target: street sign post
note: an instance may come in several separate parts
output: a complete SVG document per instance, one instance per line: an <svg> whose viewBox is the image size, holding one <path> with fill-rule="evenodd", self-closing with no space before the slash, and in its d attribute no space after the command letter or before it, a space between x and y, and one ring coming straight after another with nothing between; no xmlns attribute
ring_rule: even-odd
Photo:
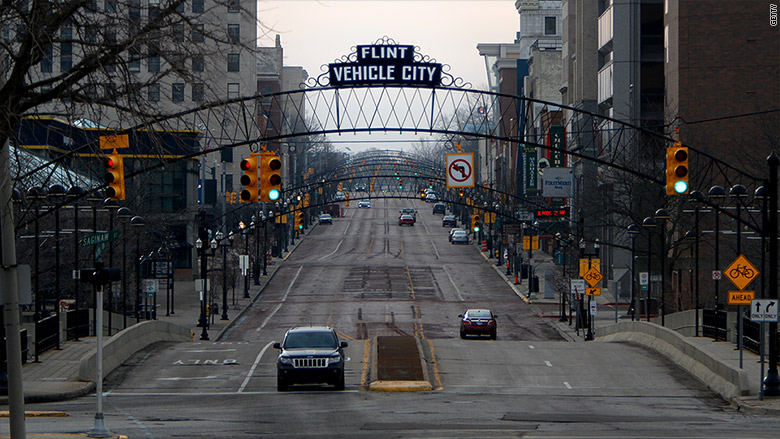
<svg viewBox="0 0 780 439"><path fill-rule="evenodd" d="M753 264L743 255L739 255L725 271L726 277L740 290L744 290L757 276L759 272Z"/></svg>
<svg viewBox="0 0 780 439"><path fill-rule="evenodd" d="M107 232L101 232L86 236L81 238L79 242L81 247L85 247L92 246L100 244L104 244L108 242L114 241L118 239L120 235L120 230L112 230Z"/></svg>

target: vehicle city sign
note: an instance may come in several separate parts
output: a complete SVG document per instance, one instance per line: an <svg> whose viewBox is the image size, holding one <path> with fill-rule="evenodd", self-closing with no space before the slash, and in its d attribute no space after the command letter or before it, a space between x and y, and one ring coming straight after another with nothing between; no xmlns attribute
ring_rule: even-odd
<svg viewBox="0 0 780 439"><path fill-rule="evenodd" d="M83 247L93 246L99 244L108 243L106 242L114 241L118 239L120 235L120 230L112 230L107 232L101 232L85 236L80 239L80 246Z"/></svg>
<svg viewBox="0 0 780 439"><path fill-rule="evenodd" d="M397 45L380 44L376 45L357 45L354 61L328 64L330 85L334 87L378 84L382 85L393 84L405 86L428 87L433 87L441 85L442 67L441 63L415 61L414 45Z"/></svg>
<svg viewBox="0 0 780 439"><path fill-rule="evenodd" d="M778 299L754 299L751 303L751 320L755 322L778 322Z"/></svg>
<svg viewBox="0 0 780 439"><path fill-rule="evenodd" d="M462 187L474 187L473 162L473 153L452 153L446 154L447 172L447 188Z"/></svg>
<svg viewBox="0 0 780 439"><path fill-rule="evenodd" d="M757 269L743 255L739 255L725 271L726 276L738 289L742 290L750 284L756 277L759 273Z"/></svg>

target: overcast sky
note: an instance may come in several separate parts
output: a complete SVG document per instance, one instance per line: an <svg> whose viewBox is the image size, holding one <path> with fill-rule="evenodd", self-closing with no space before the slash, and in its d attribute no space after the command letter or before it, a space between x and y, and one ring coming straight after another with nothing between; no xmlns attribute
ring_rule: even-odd
<svg viewBox="0 0 780 439"><path fill-rule="evenodd" d="M320 75L321 66L350 53L352 47L359 44L370 44L386 35L398 43L418 46L421 53L451 67L449 73L473 84L472 88L487 89L487 77L484 60L475 49L478 43L512 43L519 28L519 16L512 0L394 0L390 1L368 0L258 0L258 17L262 26L259 32L261 46L273 46L276 33L281 35L285 66L301 66L312 76Z"/></svg>

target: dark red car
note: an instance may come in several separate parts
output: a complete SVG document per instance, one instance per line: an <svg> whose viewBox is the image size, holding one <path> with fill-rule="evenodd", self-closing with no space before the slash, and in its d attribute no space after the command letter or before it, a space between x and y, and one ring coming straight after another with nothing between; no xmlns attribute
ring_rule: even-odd
<svg viewBox="0 0 780 439"><path fill-rule="evenodd" d="M497 335L496 315L489 310L485 309L469 309L463 314L458 316L461 318L460 331L460 337L465 339L467 335L488 335L491 339L495 340Z"/></svg>
<svg viewBox="0 0 780 439"><path fill-rule="evenodd" d="M398 222L399 226L407 225L412 226L414 226L415 221L412 215L407 214L403 214L399 216L399 220Z"/></svg>

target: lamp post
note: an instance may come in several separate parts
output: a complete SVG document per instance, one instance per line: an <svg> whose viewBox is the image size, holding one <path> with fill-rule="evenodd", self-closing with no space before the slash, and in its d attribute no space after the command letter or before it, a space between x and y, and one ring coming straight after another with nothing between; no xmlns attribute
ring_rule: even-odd
<svg viewBox="0 0 780 439"><path fill-rule="evenodd" d="M661 226L659 229L660 247L661 287L661 322L662 326L665 326L665 303L666 289L665 278L666 260L665 244L666 220L668 220L670 216L669 212L665 209L661 208L654 213L655 218Z"/></svg>
<svg viewBox="0 0 780 439"><path fill-rule="evenodd" d="M631 224L626 228L631 238L631 277L630 300L630 305L629 312L631 316L631 320L635 321L635 291L636 281L635 264L636 242L636 238L640 232L640 227L635 224Z"/></svg>
<svg viewBox="0 0 780 439"><path fill-rule="evenodd" d="M87 201L91 203L92 207L92 233L97 234L97 213L98 207L104 200L104 199L99 192L93 190L86 197ZM97 289L95 285L92 285L92 302L95 309L94 313L96 318L93 318L93 330L92 328L93 335L97 335L97 315L98 311L97 296ZM97 267L97 255L96 251L97 247L96 246L92 253L93 267ZM102 311L102 303L100 309Z"/></svg>
<svg viewBox="0 0 780 439"><path fill-rule="evenodd" d="M60 266L60 204L66 195L66 189L60 184L54 184L49 187L48 196L52 201L55 218L55 294L55 304L54 304L56 319L59 325L60 315ZM60 349L60 331L56 331L56 349Z"/></svg>
<svg viewBox="0 0 780 439"><path fill-rule="evenodd" d="M67 194L71 199L73 203L74 209L74 269L73 273L79 273L79 259L80 255L79 234L79 200L86 192L81 186L73 186L68 190ZM74 338L77 342L79 338L79 282L80 280L78 275L73 275L74 287L74 312L74 325L75 327L73 335Z"/></svg>
<svg viewBox="0 0 780 439"><path fill-rule="evenodd" d="M113 327L112 322L112 318L114 309L113 302L113 295L112 284L108 283L107 287L108 293L108 335L111 336ZM111 198L106 198L103 204L109 211L109 232L113 230L114 222L114 214L119 208L118 202L110 199ZM113 249L113 243L107 243L109 252L109 268L113 268L113 258L114 254Z"/></svg>
<svg viewBox="0 0 780 439"><path fill-rule="evenodd" d="M206 315L206 292L207 288L206 285L207 279L206 275L207 261L207 252L200 237L199 237L195 242L195 246L199 254L201 263L200 276L201 292L200 296L201 308L198 326L202 328L202 331L200 336L200 340L209 340L207 329L208 325Z"/></svg>
<svg viewBox="0 0 780 439"><path fill-rule="evenodd" d="M268 243L267 236L267 232L268 224L267 226L268 219L273 218L273 211L269 210L267 219L265 215L262 216L263 234L264 232L263 241L262 269L263 276L267 276L267 255L268 251L267 247Z"/></svg>
<svg viewBox="0 0 780 439"><path fill-rule="evenodd" d="M777 213L778 209L778 168L780 164L780 158L774 151L767 159L769 170L768 198L769 210L767 228L769 244L769 271L773 271L778 265L778 245L777 241L778 235ZM778 322L769 322L769 351L768 370L764 382L764 396L780 396L780 377L777 366L778 362ZM770 298L779 299L777 274L773 272L768 281L768 294Z"/></svg>
<svg viewBox="0 0 780 439"><path fill-rule="evenodd" d="M259 236L259 227L256 221L256 226L253 230L255 235L255 253L256 257L255 260L257 265L258 259L260 256L259 251L260 247ZM259 267L253 267L253 271L254 285L260 285L259 278ZM263 260L263 264L265 264L265 255L262 255Z"/></svg>
<svg viewBox="0 0 780 439"><path fill-rule="evenodd" d="M234 236L232 231L230 231L227 238L227 244L224 239L219 243L222 248L223 281L223 299L221 320L228 320L229 318L227 312L228 308L227 295L227 248L232 246L234 240Z"/></svg>
<svg viewBox="0 0 780 439"><path fill-rule="evenodd" d="M700 323L699 310L700 306L699 297L699 237L700 233L699 228L699 206L705 199L704 194L697 190L695 190L690 192L689 197L694 203L695 226L694 237L695 241L694 246L695 254L694 259L695 263L694 270L695 275L694 276L695 282L693 282L695 301L695 336L699 337Z"/></svg>
<svg viewBox="0 0 780 439"><path fill-rule="evenodd" d="M648 230L648 259L647 263L648 275L648 287L646 297L645 305L646 321L650 322L650 302L652 287L652 231L657 225L657 220L653 217L646 217L643 221L642 226Z"/></svg>
<svg viewBox="0 0 780 439"><path fill-rule="evenodd" d="M122 282L121 286L122 302L123 328L127 328L127 311L126 307L127 301L127 269L126 265L127 249L127 221L122 221L122 269L121 274ZM120 207L116 213L117 217L126 220L131 218L132 216L130 209L126 207Z"/></svg>
<svg viewBox="0 0 780 439"><path fill-rule="evenodd" d="M249 298L248 287L248 282L250 266L249 261L250 260L249 253L249 230L245 224L242 221L239 226L242 236L243 236L245 245L246 265L244 272L244 291L243 298Z"/></svg>
<svg viewBox="0 0 780 439"><path fill-rule="evenodd" d="M720 212L718 206L713 206L713 211L715 215L715 233L714 266L713 270L718 271L720 266L719 261L719 234L720 236L719 218ZM724 188L717 185L711 187L708 193L709 198L715 200L724 198L726 195ZM716 320L717 318L717 314L720 309L719 292L719 279L714 279L714 285ZM719 330L716 323L715 338L716 342L719 338Z"/></svg>
<svg viewBox="0 0 780 439"><path fill-rule="evenodd" d="M133 216L130 221L131 227L135 228L136 248L135 268L136 282L135 307L136 323L140 322L141 290L141 267L140 244L140 230L145 224L144 219L139 216Z"/></svg>

